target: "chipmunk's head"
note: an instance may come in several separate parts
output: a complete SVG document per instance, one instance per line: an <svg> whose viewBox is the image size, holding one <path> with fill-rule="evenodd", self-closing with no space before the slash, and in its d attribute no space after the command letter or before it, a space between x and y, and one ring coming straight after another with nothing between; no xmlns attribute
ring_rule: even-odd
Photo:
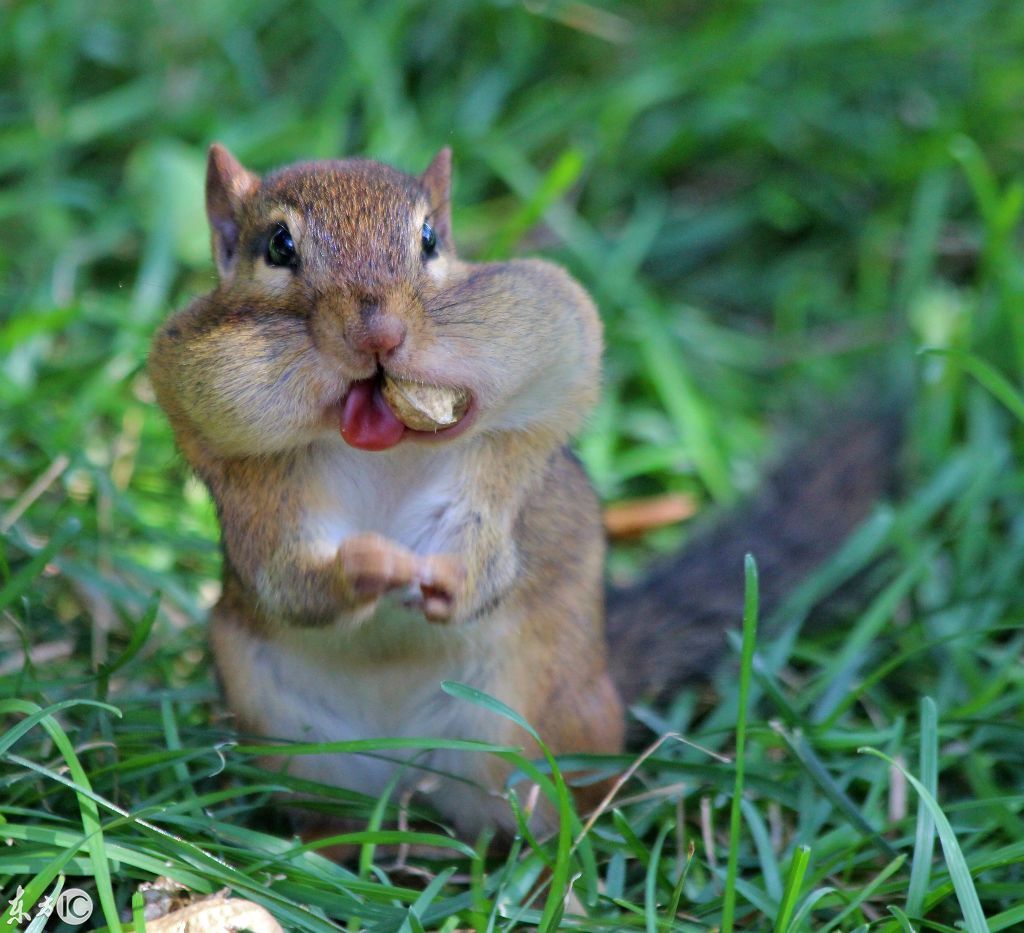
<svg viewBox="0 0 1024 933"><path fill-rule="evenodd" d="M420 177L411 176L379 163L362 159L297 163L260 178L245 169L225 148L215 143L210 149L207 172L206 201L214 254L224 289L244 292L254 301L270 304L279 309L308 315L313 303L328 301L337 314L345 316L344 344L336 349L351 356L391 353L400 346L411 303L444 278L444 269L454 257L450 217L451 152L445 147Z"/></svg>
<svg viewBox="0 0 1024 933"><path fill-rule="evenodd" d="M527 426L534 408L551 408L551 398L566 394L537 378L519 384L513 375L529 371L537 342L543 344L540 354L564 354L571 343L560 331L577 326L528 296L506 276L508 265L474 266L457 261L450 227L451 154L444 148L420 176L409 175L379 163L361 159L299 163L260 177L245 169L224 147L214 144L209 154L205 197L220 285L191 311L169 321L164 334L189 328L189 350L177 353L179 398L190 420L222 454L249 455L296 447L331 429L353 447L382 451L405 441L446 441L474 430Z"/></svg>
<svg viewBox="0 0 1024 933"><path fill-rule="evenodd" d="M219 447L246 453L286 448L309 438L329 422L351 445L372 450L386 449L411 436L454 437L468 427L475 413L470 390L452 384L431 311L437 305L455 257L450 218L451 150L443 149L421 176L411 176L379 163L361 159L299 163L261 177L245 169L223 146L212 145L207 165L206 204L220 285L208 299L206 349L216 347L217 363L212 367L205 354L184 364L203 370L194 395L206 422L218 422L226 433L216 441ZM448 422L426 431L407 428L388 404L382 392L386 376L423 394L433 384L459 398Z"/></svg>

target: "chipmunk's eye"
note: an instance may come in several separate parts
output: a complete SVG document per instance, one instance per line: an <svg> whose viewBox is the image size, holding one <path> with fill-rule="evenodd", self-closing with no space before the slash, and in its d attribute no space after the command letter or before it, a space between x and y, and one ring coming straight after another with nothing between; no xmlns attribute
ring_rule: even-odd
<svg viewBox="0 0 1024 933"><path fill-rule="evenodd" d="M267 244L266 257L268 264L279 267L294 267L297 263L297 254L293 239L286 225L282 223L278 223Z"/></svg>
<svg viewBox="0 0 1024 933"><path fill-rule="evenodd" d="M431 257L436 253L437 241L437 236L432 226L426 221L424 221L421 233L422 250L425 257Z"/></svg>

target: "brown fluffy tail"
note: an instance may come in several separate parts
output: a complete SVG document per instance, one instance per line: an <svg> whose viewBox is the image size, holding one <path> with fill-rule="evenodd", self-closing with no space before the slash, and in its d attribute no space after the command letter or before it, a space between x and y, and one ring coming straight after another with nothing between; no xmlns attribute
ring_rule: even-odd
<svg viewBox="0 0 1024 933"><path fill-rule="evenodd" d="M726 647L726 630L740 628L744 595L744 555L753 553L759 569L761 619L767 618L785 596L839 546L894 484L900 427L898 418L852 417L796 451L766 482L755 499L729 513L677 555L661 562L638 584L608 592L608 626L611 673L626 702L665 699L685 683L709 677Z"/></svg>

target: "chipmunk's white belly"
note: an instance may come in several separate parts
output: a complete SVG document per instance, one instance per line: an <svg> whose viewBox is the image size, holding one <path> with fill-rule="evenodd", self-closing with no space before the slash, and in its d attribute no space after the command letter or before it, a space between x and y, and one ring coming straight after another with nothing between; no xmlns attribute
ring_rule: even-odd
<svg viewBox="0 0 1024 933"><path fill-rule="evenodd" d="M444 693L440 685L447 680L469 683L491 694L502 694L500 667L467 666L460 651L450 649L468 634L425 622L422 616L397 607L385 609L362 625L368 628L407 630L411 650L395 652L395 657L365 656L358 633L340 632L336 628L292 630L267 639L218 621L214 638L230 640L232 654L217 653L238 660L222 673L231 706L247 724L266 736L300 742L325 742L408 737L470 739L491 737L504 730L499 716ZM496 764L486 753L399 749L380 751L380 756L351 753L320 753L280 759L290 774L379 797L400 768L397 791L426 783L433 803L469 833L489 823L508 823L511 814L505 801L461 783L431 777L441 771L485 787ZM244 677L233 676L234 670L247 672ZM482 655L500 658L500 652Z"/></svg>

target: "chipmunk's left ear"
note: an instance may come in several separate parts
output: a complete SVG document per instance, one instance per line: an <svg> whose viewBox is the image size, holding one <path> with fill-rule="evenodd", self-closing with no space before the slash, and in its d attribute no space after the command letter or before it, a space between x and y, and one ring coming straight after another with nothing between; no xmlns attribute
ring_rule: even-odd
<svg viewBox="0 0 1024 933"><path fill-rule="evenodd" d="M452 153L450 147L445 147L440 150L420 177L420 181L427 193L430 207L429 219L440 239L453 249L451 230L451 173Z"/></svg>

